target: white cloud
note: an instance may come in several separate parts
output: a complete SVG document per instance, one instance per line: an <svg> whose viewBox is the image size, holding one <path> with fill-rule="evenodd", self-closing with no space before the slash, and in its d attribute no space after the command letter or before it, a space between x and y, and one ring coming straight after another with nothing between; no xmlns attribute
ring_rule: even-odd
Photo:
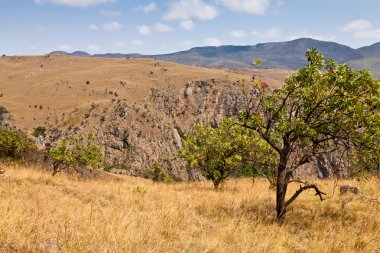
<svg viewBox="0 0 380 253"><path fill-rule="evenodd" d="M372 24L368 21L363 19L357 19L359 20L354 20L345 25L341 30L345 32L358 32L372 29L373 28Z"/></svg>
<svg viewBox="0 0 380 253"><path fill-rule="evenodd" d="M281 29L277 27L274 27L265 32L261 34L261 37L266 38L274 38L279 37L281 33Z"/></svg>
<svg viewBox="0 0 380 253"><path fill-rule="evenodd" d="M221 41L219 39L210 37L211 38L206 38L204 42L207 46L219 46L221 45Z"/></svg>
<svg viewBox="0 0 380 253"><path fill-rule="evenodd" d="M186 30L192 30L195 26L192 20L184 20L186 21L181 21L180 26L182 28Z"/></svg>
<svg viewBox="0 0 380 253"><path fill-rule="evenodd" d="M57 48L60 50L65 51L72 50L73 49L72 46L65 44L61 45Z"/></svg>
<svg viewBox="0 0 380 253"><path fill-rule="evenodd" d="M155 31L160 32L169 32L173 30L174 29L170 26L162 23L156 23L155 26Z"/></svg>
<svg viewBox="0 0 380 253"><path fill-rule="evenodd" d="M147 14L147 13L152 12L158 11L157 10L157 4L156 6L155 2L152 2L147 5L142 7L142 11Z"/></svg>
<svg viewBox="0 0 380 253"><path fill-rule="evenodd" d="M139 26L138 29L138 33L142 35L148 35L152 33L152 32L150 27L146 25L141 25L143 26Z"/></svg>
<svg viewBox="0 0 380 253"><path fill-rule="evenodd" d="M33 45L30 45L29 48L29 50L33 51L37 50L37 47Z"/></svg>
<svg viewBox="0 0 380 253"><path fill-rule="evenodd" d="M112 22L103 24L102 27L104 30L113 31L118 31L122 29L123 27L123 25L115 21Z"/></svg>
<svg viewBox="0 0 380 253"><path fill-rule="evenodd" d="M130 43L134 46L143 46L145 44L144 41L140 40L134 40Z"/></svg>
<svg viewBox="0 0 380 253"><path fill-rule="evenodd" d="M94 30L94 31L99 29L99 27L97 25L93 24L92 23L89 27L90 30Z"/></svg>
<svg viewBox="0 0 380 253"><path fill-rule="evenodd" d="M34 0L34 2L38 4L49 3L60 5L75 7L86 7L94 5L109 3L113 3L117 1L115 0Z"/></svg>
<svg viewBox="0 0 380 253"><path fill-rule="evenodd" d="M169 10L161 17L165 20L191 20L192 18L196 18L200 20L211 20L215 18L218 14L218 12L216 8L210 5L204 3L203 0L178 0L180 1L172 2L169 6Z"/></svg>
<svg viewBox="0 0 380 253"><path fill-rule="evenodd" d="M217 0L217 2L223 5L227 8L232 11L237 12L247 13L253 15L264 15L270 3L270 0Z"/></svg>
<svg viewBox="0 0 380 253"><path fill-rule="evenodd" d="M380 28L375 28L370 21L362 19L357 19L359 20L354 20L350 22L341 28L341 31L346 32L352 33L353 36L357 38L376 39L380 39Z"/></svg>
<svg viewBox="0 0 380 253"><path fill-rule="evenodd" d="M100 47L96 45L92 44L89 45L85 48L89 51L94 52L99 51Z"/></svg>
<svg viewBox="0 0 380 253"><path fill-rule="evenodd" d="M103 16L112 17L121 17L122 15L123 14L119 11L105 10L101 10L100 14Z"/></svg>
<svg viewBox="0 0 380 253"><path fill-rule="evenodd" d="M230 32L230 36L234 38L241 38L246 36L245 32L237 30L232 31Z"/></svg>

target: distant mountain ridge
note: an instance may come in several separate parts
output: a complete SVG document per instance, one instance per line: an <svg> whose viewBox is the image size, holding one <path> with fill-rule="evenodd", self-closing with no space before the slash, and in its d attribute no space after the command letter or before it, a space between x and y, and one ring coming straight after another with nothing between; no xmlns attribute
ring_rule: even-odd
<svg viewBox="0 0 380 253"><path fill-rule="evenodd" d="M372 71L376 77L380 78L380 42L372 45L354 49L348 46L333 42L323 41L307 38L301 38L295 40L284 42L276 42L262 43L251 46L235 46L231 45L215 47L210 46L204 47L196 47L186 51L182 51L168 54L154 55L128 54L112 53L91 55L85 52L77 51L79 52L70 53L59 51L58 52L63 54L82 57L95 57L118 58L128 57L143 58L147 57L167 61L196 66L216 68L232 68L251 67L253 58L262 60L264 68L285 68L294 70L306 65L305 53L308 48L315 48L325 55L325 59L333 59L339 63L346 63L353 67L360 69L366 68Z"/></svg>

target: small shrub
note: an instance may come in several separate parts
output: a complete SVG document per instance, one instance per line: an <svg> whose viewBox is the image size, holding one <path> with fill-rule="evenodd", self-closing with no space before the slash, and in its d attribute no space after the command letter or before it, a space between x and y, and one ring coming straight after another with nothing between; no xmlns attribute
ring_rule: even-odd
<svg viewBox="0 0 380 253"><path fill-rule="evenodd" d="M57 147L50 149L48 157L53 160L53 176L62 169L67 169L72 168L79 172L83 173L85 168L93 169L97 169L101 167L104 163L105 159L101 149L98 145L94 144L95 137L91 132L86 139L82 137L77 137L65 138L61 141Z"/></svg>
<svg viewBox="0 0 380 253"><path fill-rule="evenodd" d="M16 131L3 129L0 129L0 158L3 158L11 160L18 160L24 158L28 154L36 150L37 148L33 140L32 140L24 133L20 131Z"/></svg>
<svg viewBox="0 0 380 253"><path fill-rule="evenodd" d="M37 137L41 136L45 137L46 135L46 129L47 128L40 126L36 128L35 128L33 132L33 136Z"/></svg>
<svg viewBox="0 0 380 253"><path fill-rule="evenodd" d="M151 166L151 167L149 171L145 173L145 177L152 180L152 181L156 182L173 183L174 181L174 179L168 175L165 171L162 170L161 166L158 162L154 162Z"/></svg>

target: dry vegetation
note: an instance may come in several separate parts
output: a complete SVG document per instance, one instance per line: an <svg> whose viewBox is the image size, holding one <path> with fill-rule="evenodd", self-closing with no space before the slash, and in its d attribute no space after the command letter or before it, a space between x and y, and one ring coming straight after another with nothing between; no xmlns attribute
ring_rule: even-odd
<svg viewBox="0 0 380 253"><path fill-rule="evenodd" d="M0 252L42 252L59 248L60 252L380 252L380 206L363 200L360 196L332 194L334 181L320 181L321 188L328 194L327 200L321 203L312 192L307 192L296 201L289 211L283 224L277 224L275 220L275 193L268 189L268 182L260 179L253 185L250 179L230 180L221 191L214 191L211 182L190 182L167 185L153 183L144 179L112 176L100 180L83 180L62 174L52 177L50 172L37 169L27 169L17 166L5 166L5 174L0 176ZM358 186L367 197L378 198L380 194L379 179L361 180L362 181L340 182ZM299 186L291 185L290 194Z"/></svg>
<svg viewBox="0 0 380 253"><path fill-rule="evenodd" d="M74 121L78 124L83 117L93 103L107 106L112 99L126 100L128 104L142 103L144 97L149 94L150 88L156 88L163 85L167 88L175 90L183 87L188 81L217 79L223 81L235 82L242 78L250 79L253 72L246 71L242 73L236 73L231 71L193 67L150 59L126 59L82 58L51 54L46 56L20 57L0 57L0 94L4 94L0 98L1 105L7 108L12 114L11 123L19 127L32 129L39 126L58 126L62 123ZM291 72L277 69L263 70L263 80L276 87L280 86L285 78ZM110 95L110 92L118 94L118 96Z"/></svg>

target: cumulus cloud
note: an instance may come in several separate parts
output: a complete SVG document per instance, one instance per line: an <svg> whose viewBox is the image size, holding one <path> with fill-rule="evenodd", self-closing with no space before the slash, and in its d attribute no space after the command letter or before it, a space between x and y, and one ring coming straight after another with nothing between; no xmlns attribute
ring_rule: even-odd
<svg viewBox="0 0 380 253"><path fill-rule="evenodd" d="M148 35L152 33L151 28L147 25L141 25L143 26L139 26L138 29L138 33L142 35Z"/></svg>
<svg viewBox="0 0 380 253"><path fill-rule="evenodd" d="M153 12L157 11L157 5L153 2L152 2L147 5L143 7L143 12L146 13Z"/></svg>
<svg viewBox="0 0 380 253"><path fill-rule="evenodd" d="M363 19L357 19L359 20L354 20L348 23L344 26L343 25L342 31L347 32L358 32L372 29L373 28L372 24L368 21Z"/></svg>
<svg viewBox="0 0 380 253"><path fill-rule="evenodd" d="M173 28L168 25L161 23L156 23L154 27L155 31L160 32L169 32L173 30Z"/></svg>
<svg viewBox="0 0 380 253"><path fill-rule="evenodd" d="M206 38L204 42L207 46L219 46L221 45L221 41L220 40L216 38L210 37L211 38Z"/></svg>
<svg viewBox="0 0 380 253"><path fill-rule="evenodd" d="M230 36L234 38L241 38L246 36L245 32L237 30L232 31L230 32Z"/></svg>
<svg viewBox="0 0 380 253"><path fill-rule="evenodd" d="M94 5L109 3L113 3L117 1L115 0L34 0L34 2L38 4L49 3L60 5L75 7L86 7Z"/></svg>
<svg viewBox="0 0 380 253"><path fill-rule="evenodd" d="M195 26L192 20L184 20L186 21L181 21L180 23L180 27L186 30L192 30Z"/></svg>
<svg viewBox="0 0 380 253"><path fill-rule="evenodd" d="M112 22L103 24L102 27L104 30L113 31L118 31L122 29L123 27L123 25L115 21Z"/></svg>
<svg viewBox="0 0 380 253"><path fill-rule="evenodd" d="M221 4L228 9L232 11L237 12L247 13L253 15L264 15L270 3L270 0L217 0L218 3Z"/></svg>
<svg viewBox="0 0 380 253"><path fill-rule="evenodd" d="M380 39L380 28L375 28L370 21L363 19L358 19L352 21L348 23L340 29L344 32L352 33L353 36L359 38L376 39Z"/></svg>
<svg viewBox="0 0 380 253"><path fill-rule="evenodd" d="M215 18L218 14L218 12L216 8L210 5L204 3L203 0L178 0L180 1L172 2L169 6L169 10L161 17L165 20L190 20L194 18L201 20L211 20Z"/></svg>

